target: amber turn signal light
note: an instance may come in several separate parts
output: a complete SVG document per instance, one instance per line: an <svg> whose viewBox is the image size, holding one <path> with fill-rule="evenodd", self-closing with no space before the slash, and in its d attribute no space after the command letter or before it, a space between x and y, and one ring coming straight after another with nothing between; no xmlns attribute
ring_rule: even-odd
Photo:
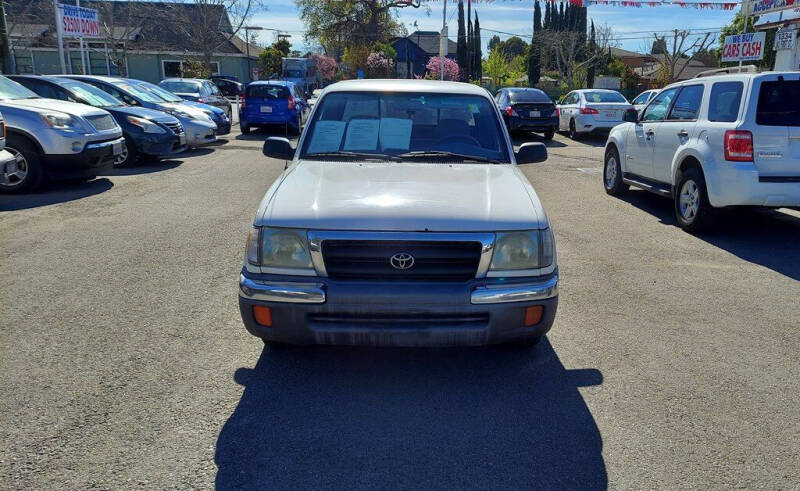
<svg viewBox="0 0 800 491"><path fill-rule="evenodd" d="M257 306L253 306L253 316L257 323L263 326L270 327L272 326L272 317L270 308L265 306L255 305Z"/></svg>
<svg viewBox="0 0 800 491"><path fill-rule="evenodd" d="M529 327L537 324L541 321L543 313L543 306L532 306L526 308L524 322L524 326Z"/></svg>

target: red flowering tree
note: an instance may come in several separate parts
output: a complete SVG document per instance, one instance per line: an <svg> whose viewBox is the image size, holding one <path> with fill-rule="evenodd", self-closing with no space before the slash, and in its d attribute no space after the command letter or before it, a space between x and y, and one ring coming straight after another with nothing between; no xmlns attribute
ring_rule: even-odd
<svg viewBox="0 0 800 491"><path fill-rule="evenodd" d="M371 78L389 78L394 63L381 52L373 52L369 54L366 62L367 70L367 75Z"/></svg>
<svg viewBox="0 0 800 491"><path fill-rule="evenodd" d="M325 80L332 80L334 77L338 69L338 65L334 58L324 55L320 55L316 54L312 57L316 60L316 65L324 81Z"/></svg>
<svg viewBox="0 0 800 491"><path fill-rule="evenodd" d="M444 79L451 81L460 81L460 69L456 61L448 58L444 58ZM425 78L430 79L437 80L441 79L441 58L437 56L430 59L426 66L427 73Z"/></svg>

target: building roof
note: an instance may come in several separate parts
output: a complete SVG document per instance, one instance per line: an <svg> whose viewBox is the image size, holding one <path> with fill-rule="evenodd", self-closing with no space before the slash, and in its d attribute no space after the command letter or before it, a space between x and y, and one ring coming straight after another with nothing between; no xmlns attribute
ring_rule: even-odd
<svg viewBox="0 0 800 491"><path fill-rule="evenodd" d="M695 59L690 60L681 58L676 62L676 72L681 72L677 80L685 80L693 78L699 73L716 67L709 66L699 60ZM660 61L652 62L634 70L642 79L653 79L657 78L659 69L664 59L664 55L653 55L653 58Z"/></svg>
<svg viewBox="0 0 800 491"><path fill-rule="evenodd" d="M99 10L101 26L101 37L89 41L118 43L126 42L129 50L180 52L198 52L198 41L192 31L195 27L181 29L179 25L208 26L206 33L211 41L216 43L214 53L245 54L246 42L237 36L231 36L233 31L227 12L222 5L193 3L133 0L125 1L101 0L82 0L80 6ZM56 46L55 18L51 0L3 0L6 5L5 9L11 38L15 41L23 41L32 46L49 47ZM262 49L250 43L250 56L255 58ZM62 0L62 4L74 3L74 0Z"/></svg>
<svg viewBox="0 0 800 491"><path fill-rule="evenodd" d="M407 39L415 44L427 54L433 56L438 56L439 50L440 34L435 31L416 31L405 38L398 38L401 39ZM452 54L457 51L457 43L454 41L448 38L448 53Z"/></svg>
<svg viewBox="0 0 800 491"><path fill-rule="evenodd" d="M611 55L620 58L639 58L643 57L648 58L652 55L636 52L630 51L615 47L611 47L610 50Z"/></svg>
<svg viewBox="0 0 800 491"><path fill-rule="evenodd" d="M356 91L365 92L415 92L440 93L489 96L486 89L470 83L430 80L392 79L362 79L358 80L350 80L338 82L327 87L326 92Z"/></svg>

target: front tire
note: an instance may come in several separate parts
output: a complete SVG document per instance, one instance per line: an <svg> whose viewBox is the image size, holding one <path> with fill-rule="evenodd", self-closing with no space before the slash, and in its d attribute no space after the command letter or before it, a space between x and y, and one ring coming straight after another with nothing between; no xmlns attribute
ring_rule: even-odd
<svg viewBox="0 0 800 491"><path fill-rule="evenodd" d="M715 210L711 205L708 199L707 190L702 172L695 168L691 168L682 173L677 186L677 191L674 201L675 212L678 225L684 230L690 233L696 233L710 228Z"/></svg>
<svg viewBox="0 0 800 491"><path fill-rule="evenodd" d="M245 134L249 134L251 130L251 128L247 126L240 126L241 133L247 135Z"/></svg>
<svg viewBox="0 0 800 491"><path fill-rule="evenodd" d="M8 135L5 149L15 157L15 161L0 168L0 193L6 193L11 194L34 190L40 186L44 176L44 171L39 153L32 143L25 138L15 135Z"/></svg>
<svg viewBox="0 0 800 491"><path fill-rule="evenodd" d="M117 168L121 168L133 166L139 160L139 154L137 149L135 143L126 137L124 146L120 155L115 158L113 166Z"/></svg>
<svg viewBox="0 0 800 491"><path fill-rule="evenodd" d="M543 138L548 141L553 139L555 131L552 129L547 131L543 134Z"/></svg>
<svg viewBox="0 0 800 491"><path fill-rule="evenodd" d="M622 172L618 150L612 146L605 152L603 175L604 188L607 194L614 196L619 196L628 191L629 186L622 181Z"/></svg>

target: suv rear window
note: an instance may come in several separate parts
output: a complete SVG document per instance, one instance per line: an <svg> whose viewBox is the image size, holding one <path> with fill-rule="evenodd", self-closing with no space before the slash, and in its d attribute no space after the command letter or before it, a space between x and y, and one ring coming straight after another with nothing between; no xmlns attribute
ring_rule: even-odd
<svg viewBox="0 0 800 491"><path fill-rule="evenodd" d="M708 114L708 120L715 122L733 122L737 120L743 89L743 82L718 82L713 84L710 96Z"/></svg>
<svg viewBox="0 0 800 491"><path fill-rule="evenodd" d="M800 126L800 81L793 80L791 81L772 81L762 82L759 94L756 121L757 125L772 126Z"/></svg>
<svg viewBox="0 0 800 491"><path fill-rule="evenodd" d="M287 88L283 86L259 85L248 86L247 90L246 97L250 98L271 99L285 99L289 97L289 93Z"/></svg>

